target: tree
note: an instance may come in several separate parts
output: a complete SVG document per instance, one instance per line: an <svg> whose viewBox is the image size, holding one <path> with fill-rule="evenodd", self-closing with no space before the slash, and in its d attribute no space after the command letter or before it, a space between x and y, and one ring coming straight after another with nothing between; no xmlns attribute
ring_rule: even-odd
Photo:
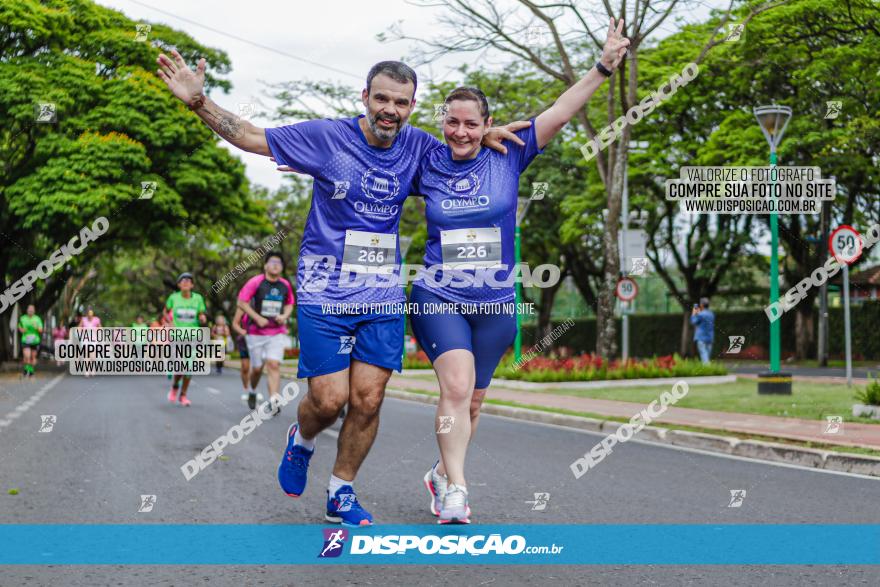
<svg viewBox="0 0 880 587"><path fill-rule="evenodd" d="M41 313L51 306L71 277L84 275L96 258L142 247L144 243L170 243L181 230L224 224L244 226L262 222L259 208L249 199L243 165L218 144L212 132L170 95L154 73L157 53L173 46L187 57L204 56L214 67L205 84L209 90L228 90L229 82L219 77L229 72L229 61L224 53L202 46L186 35L160 24L152 25L147 42L136 42L136 23L120 13L84 0L7 0L0 7L0 110L6 123L0 131L0 231L4 243L0 257L0 273L5 289L101 215L109 219L110 230L27 294ZM54 122L38 122L34 109L50 114L39 103L54 104ZM0 342L0 357L8 357L9 334L4 327ZM155 182L152 199L142 199L142 182Z"/></svg>
<svg viewBox="0 0 880 587"><path fill-rule="evenodd" d="M718 292L723 279L743 287L752 268L741 256L756 253L753 245L766 237L769 216L697 216L688 223L664 197L663 180L678 176L678 169L685 165L767 165L767 145L751 112L753 106L773 102L789 105L795 111L780 149L780 165L820 166L823 177L836 176L839 193L829 212L836 222L861 224L880 217L878 206L880 134L875 116L880 98L875 73L880 67L878 56L880 6L859 0L838 0L832 3L801 0L785 4L747 24L740 42L727 43L705 59L700 76L652 115L652 124L637 126L638 139L650 141L649 152L636 157L632 182L650 194L656 208L648 225L653 237L651 250L655 256L661 245L671 246L674 264L686 282L683 289L676 286L669 272L657 264L658 271L681 303L685 317L681 344L689 340L687 317L692 301ZM824 262L828 238L820 235L818 215L779 215L780 239L786 250L782 273L786 291ZM643 60L656 63L672 62L689 51L693 41L717 26L718 15L707 23L688 28L663 40L657 47L643 54ZM796 357L810 356L814 343L813 302L819 290L813 288L796 308ZM837 99L842 101L841 115L835 119L826 118L827 102Z"/></svg>
<svg viewBox="0 0 880 587"><path fill-rule="evenodd" d="M416 60L425 63L447 54L461 52L499 52L516 61L530 64L548 79L570 87L594 64L604 41L595 35L582 10L573 2L561 2L548 5L537 4L530 0L517 0L510 9L500 8L491 0L446 0L438 4L433 0L422 0L417 4L441 8L438 19L445 30L431 41L407 37L400 26L392 27L392 38L413 40L420 43L422 48L415 56ZM639 84L639 52L650 36L674 11L678 3L684 8L688 3L676 0L633 2L631 6L624 0L616 11L607 0L603 6L608 17L626 18L626 35L631 41L629 58L612 77L609 84L573 121L583 137L593 139L601 128L592 121L604 119L608 125L636 103ZM624 176L626 172L631 130L626 125L618 142L606 153L598 152L594 164L603 187L608 214L602 237L602 282L597 294L597 353L606 358L616 354L616 330L614 320L614 292L620 272L617 240ZM697 47L688 60L700 64L710 50L721 41L715 38L726 17L712 35L694 38ZM548 36L548 47L537 48L528 41L527 28L537 23ZM755 16L773 6L768 4L751 9L743 22L747 23ZM686 62L666 65L669 70L679 71ZM599 30L604 30L604 18L599 20Z"/></svg>

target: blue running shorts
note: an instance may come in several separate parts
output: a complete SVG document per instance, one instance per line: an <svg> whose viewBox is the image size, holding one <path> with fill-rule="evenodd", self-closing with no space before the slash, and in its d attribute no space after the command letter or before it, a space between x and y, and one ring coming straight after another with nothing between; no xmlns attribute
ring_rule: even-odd
<svg viewBox="0 0 880 587"><path fill-rule="evenodd" d="M300 351L297 378L306 378L329 374L349 368L351 359L388 369L400 371L402 367L404 328L404 313L370 313L342 314L329 312L325 313L321 305L297 305L298 334L300 341Z"/></svg>
<svg viewBox="0 0 880 587"><path fill-rule="evenodd" d="M474 356L476 376L475 386L478 390L488 388L495 370L504 353L515 340L516 332L516 318L513 312L504 312L512 305L503 303L493 304L447 302L425 288L413 285L410 300L412 307L412 328L418 342L432 363L442 354L453 349L469 350Z"/></svg>

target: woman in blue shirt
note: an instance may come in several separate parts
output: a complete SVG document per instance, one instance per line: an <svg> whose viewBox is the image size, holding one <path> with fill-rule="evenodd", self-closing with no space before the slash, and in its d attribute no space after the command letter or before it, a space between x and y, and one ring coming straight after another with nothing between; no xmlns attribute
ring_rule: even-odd
<svg viewBox="0 0 880 587"><path fill-rule="evenodd" d="M523 144L510 146L507 156L481 148L482 137L492 125L487 99L479 89L462 87L447 95L443 129L446 145L433 150L422 159L417 177L417 192L425 196L428 228L423 277L414 283L410 301L418 307L412 318L414 334L434 366L441 389L436 421L441 458L423 478L432 499L431 510L440 523L469 523L470 512L464 473L465 452L478 420L480 407L496 366L516 335L516 326L512 306L514 298L514 235L519 175L588 100L625 55L629 41L622 37L623 20L615 24L612 18L600 63L558 98L554 105L534 119L529 128L516 132Z"/></svg>

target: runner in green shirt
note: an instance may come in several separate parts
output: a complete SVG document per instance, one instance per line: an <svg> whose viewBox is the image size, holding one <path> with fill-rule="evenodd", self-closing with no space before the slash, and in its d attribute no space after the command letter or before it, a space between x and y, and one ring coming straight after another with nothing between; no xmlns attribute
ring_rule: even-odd
<svg viewBox="0 0 880 587"><path fill-rule="evenodd" d="M141 330L145 330L149 328L149 326L146 322L142 314L138 314L135 321L131 324L130 328L135 329ZM145 346L146 342L142 339L138 344L141 346ZM147 335L134 333L134 336L142 337Z"/></svg>
<svg viewBox="0 0 880 587"><path fill-rule="evenodd" d="M145 321L144 316L140 314L136 316L136 321L131 324L131 328L144 329L149 328Z"/></svg>
<svg viewBox="0 0 880 587"><path fill-rule="evenodd" d="M26 313L19 318L18 326L18 330L21 334L21 339L23 354L23 376L33 378L42 334L44 327L42 319L35 314L35 306L32 304L27 306Z"/></svg>
<svg viewBox="0 0 880 587"><path fill-rule="evenodd" d="M178 328L191 327L198 327L206 322L206 307L203 296L192 291L194 279L191 273L185 272L180 275L177 280L179 291L173 293L167 298L165 308L172 313L173 326ZM178 401L178 389L180 389L179 401L182 406L188 406L192 403L186 396L192 374L183 373L173 375L171 390L168 395L168 401L173 403Z"/></svg>

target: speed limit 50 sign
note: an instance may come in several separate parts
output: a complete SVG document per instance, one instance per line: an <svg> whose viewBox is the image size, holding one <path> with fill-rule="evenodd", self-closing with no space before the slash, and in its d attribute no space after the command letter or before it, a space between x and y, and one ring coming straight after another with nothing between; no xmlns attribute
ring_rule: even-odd
<svg viewBox="0 0 880 587"><path fill-rule="evenodd" d="M638 287L635 281L629 278L625 277L619 280L616 287L615 294L621 301L628 302L633 300L636 298L638 291Z"/></svg>
<svg viewBox="0 0 880 587"><path fill-rule="evenodd" d="M831 233L828 246L831 254L841 262L851 264L856 261L862 252L863 246L863 241L861 236L855 229L848 225L842 225Z"/></svg>

